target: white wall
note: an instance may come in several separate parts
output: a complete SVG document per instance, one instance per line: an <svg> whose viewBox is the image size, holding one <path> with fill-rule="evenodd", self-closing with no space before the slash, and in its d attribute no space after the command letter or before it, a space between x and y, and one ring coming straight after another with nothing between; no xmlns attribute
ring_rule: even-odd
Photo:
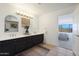
<svg viewBox="0 0 79 59"><path fill-rule="evenodd" d="M16 34L16 36L19 35L24 34L24 30L25 31L21 26L21 21L20 16L16 15L17 10L19 10L17 6L17 9L16 6L11 4L0 4L0 38L2 38L6 37L4 38L10 37L10 34ZM19 26L19 32L12 32L8 33L4 32L5 26L5 16L7 16L8 15L13 15L17 17L18 18ZM32 15L33 19L31 19L30 32L31 33L39 32L38 31L38 24L39 26L38 21L39 23L38 16L36 14L35 16L32 12L31 17ZM29 12L27 9L23 9L23 10L28 11L28 13L24 12L27 14L29 14ZM30 8L30 7L29 6L29 8ZM3 39L0 39L1 40Z"/></svg>
<svg viewBox="0 0 79 59"><path fill-rule="evenodd" d="M76 36L79 35L79 5L77 6L76 7L76 8L73 13L74 15L74 25L75 23L74 28L74 40L73 51L75 54L79 56L79 37Z"/></svg>
<svg viewBox="0 0 79 59"><path fill-rule="evenodd" d="M79 5L77 6L76 7L76 8L73 13L74 15L74 25L75 23L74 28L75 26L74 30L74 34L79 34Z"/></svg>
<svg viewBox="0 0 79 59"><path fill-rule="evenodd" d="M41 32L45 32L45 43L46 43L58 46L59 45L58 42L58 16L72 13L74 9L73 7L69 8L63 9L56 11L53 12L53 11L49 13L42 15L39 17L39 31Z"/></svg>
<svg viewBox="0 0 79 59"><path fill-rule="evenodd" d="M45 34L45 43L49 44L53 44L57 45L58 41L57 43L57 17L51 13L49 14L47 14L40 16L39 20L40 18L39 22L40 20L39 24L39 28L40 32L44 32Z"/></svg>

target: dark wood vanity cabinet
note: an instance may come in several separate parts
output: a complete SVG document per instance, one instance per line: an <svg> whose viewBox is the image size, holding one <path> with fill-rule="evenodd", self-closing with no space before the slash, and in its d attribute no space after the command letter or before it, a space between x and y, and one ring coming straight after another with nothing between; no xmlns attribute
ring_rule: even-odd
<svg viewBox="0 0 79 59"><path fill-rule="evenodd" d="M18 53L28 49L32 47L37 45L38 44L43 43L44 35L45 34L39 34L37 35L33 35L31 36L18 38L9 40L1 41L0 42L0 56L12 56L17 54Z"/></svg>
<svg viewBox="0 0 79 59"><path fill-rule="evenodd" d="M43 42L43 37L40 36L42 35L35 35L37 36L32 36L30 37L33 45L35 45L39 43ZM39 39L38 40L38 38L39 38Z"/></svg>

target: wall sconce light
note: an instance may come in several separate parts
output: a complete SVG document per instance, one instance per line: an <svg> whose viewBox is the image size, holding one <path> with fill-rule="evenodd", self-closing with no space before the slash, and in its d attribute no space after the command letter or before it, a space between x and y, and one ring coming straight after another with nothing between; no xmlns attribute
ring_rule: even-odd
<svg viewBox="0 0 79 59"><path fill-rule="evenodd" d="M16 14L27 18L28 19L32 19L33 17L25 15L26 14L20 13L19 11L17 12L16 13Z"/></svg>

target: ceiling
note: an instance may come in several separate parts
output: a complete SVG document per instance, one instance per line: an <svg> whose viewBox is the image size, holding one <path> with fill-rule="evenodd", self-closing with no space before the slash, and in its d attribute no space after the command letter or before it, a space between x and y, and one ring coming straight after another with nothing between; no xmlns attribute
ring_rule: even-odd
<svg viewBox="0 0 79 59"><path fill-rule="evenodd" d="M73 8L77 5L79 4L76 3L34 3L30 4L22 4L25 6L29 5L32 9L32 10L36 11L36 12L41 14L46 13L53 11L55 11L67 8L73 7Z"/></svg>
<svg viewBox="0 0 79 59"><path fill-rule="evenodd" d="M5 6L6 7L7 6L8 8L8 5L12 6L12 8L15 7L17 8L13 8L21 11L23 11L25 13L26 12L30 12L28 13L39 15L37 14L42 14L52 12L63 9L73 7L71 8L76 9L74 7L79 4L75 3L13 3L15 4L11 3L9 4L5 3L7 4L0 4L0 6Z"/></svg>

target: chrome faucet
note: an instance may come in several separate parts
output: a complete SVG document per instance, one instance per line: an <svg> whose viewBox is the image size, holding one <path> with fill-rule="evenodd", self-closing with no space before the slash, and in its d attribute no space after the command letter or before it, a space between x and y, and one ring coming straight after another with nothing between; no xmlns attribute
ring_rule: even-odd
<svg viewBox="0 0 79 59"><path fill-rule="evenodd" d="M10 34L10 37L16 37L16 34Z"/></svg>

